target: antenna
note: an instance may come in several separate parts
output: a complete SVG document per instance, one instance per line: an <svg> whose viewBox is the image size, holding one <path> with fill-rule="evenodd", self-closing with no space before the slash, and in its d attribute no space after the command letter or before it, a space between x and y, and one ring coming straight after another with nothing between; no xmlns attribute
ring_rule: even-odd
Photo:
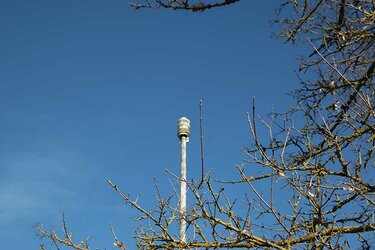
<svg viewBox="0 0 375 250"><path fill-rule="evenodd" d="M185 117L183 117L178 120L177 125L177 133L181 146L181 168L180 185L181 189L180 198L180 239L182 242L186 242L186 222L185 218L186 210L186 193L187 195L186 186L186 145L189 141L190 131L190 120Z"/></svg>
<svg viewBox="0 0 375 250"><path fill-rule="evenodd" d="M204 179L205 170L204 169L204 152L203 135L203 127L202 123L203 103L202 99L201 97L199 105L200 113L200 139L201 157L201 181L197 188L199 188L203 185Z"/></svg>

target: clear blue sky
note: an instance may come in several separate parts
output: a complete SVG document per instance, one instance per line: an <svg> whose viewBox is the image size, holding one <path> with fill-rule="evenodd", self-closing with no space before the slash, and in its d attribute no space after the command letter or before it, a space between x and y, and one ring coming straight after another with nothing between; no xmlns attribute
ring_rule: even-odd
<svg viewBox="0 0 375 250"><path fill-rule="evenodd" d="M37 249L39 243L32 226L37 223L60 225L61 211L65 213L74 238L93 236L92 245L102 249L113 249L109 223L113 223L120 238L127 243L131 242L134 210L125 205L106 183L107 178L118 184L126 193L141 194L141 204L152 207L153 177L157 176L161 188L167 192L170 187L164 168L179 172L179 146L176 134L176 121L182 116L187 116L192 121L192 135L188 150L188 178L200 176L199 135L199 97L203 98L204 104L206 164L218 177L234 172L234 165L242 162L241 147L249 144L250 136L246 120L246 112L250 110L252 97L256 95L259 113L266 114L274 107L281 112L294 102L286 93L297 86L298 81L293 71L297 66L296 56L305 52L273 38L269 21L275 18L276 3L272 1L243 1L235 5L202 13L191 13L157 10L136 11L128 7L128 1L68 0L64 1L50 0L0 0L0 239L0 249Z"/></svg>

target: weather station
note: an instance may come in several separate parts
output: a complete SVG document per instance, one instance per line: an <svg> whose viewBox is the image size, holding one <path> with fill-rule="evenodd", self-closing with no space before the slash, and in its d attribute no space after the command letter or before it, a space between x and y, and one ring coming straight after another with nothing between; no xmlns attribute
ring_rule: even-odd
<svg viewBox="0 0 375 250"><path fill-rule="evenodd" d="M186 222L185 218L186 210L186 196L187 192L186 187L186 146L189 141L190 131L190 120L185 117L183 117L178 120L177 125L177 134L180 142L181 148L181 162L180 185L180 239L182 242L186 242Z"/></svg>

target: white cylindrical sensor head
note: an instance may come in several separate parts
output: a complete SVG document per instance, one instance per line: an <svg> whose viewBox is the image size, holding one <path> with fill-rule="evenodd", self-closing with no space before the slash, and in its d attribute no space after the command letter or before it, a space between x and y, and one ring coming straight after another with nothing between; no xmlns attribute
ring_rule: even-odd
<svg viewBox="0 0 375 250"><path fill-rule="evenodd" d="M185 117L183 117L179 119L177 123L177 134L179 138L183 137L183 136L188 138L190 135L190 120Z"/></svg>

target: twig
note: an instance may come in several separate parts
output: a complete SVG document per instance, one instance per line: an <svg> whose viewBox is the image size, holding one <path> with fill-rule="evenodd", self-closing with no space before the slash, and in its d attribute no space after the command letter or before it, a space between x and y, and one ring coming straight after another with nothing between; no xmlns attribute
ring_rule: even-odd
<svg viewBox="0 0 375 250"><path fill-rule="evenodd" d="M114 235L115 242L112 244L117 247L118 247L123 250L127 249L126 248L123 243L119 241L117 237L113 227L111 223L110 225L110 227L113 237Z"/></svg>

